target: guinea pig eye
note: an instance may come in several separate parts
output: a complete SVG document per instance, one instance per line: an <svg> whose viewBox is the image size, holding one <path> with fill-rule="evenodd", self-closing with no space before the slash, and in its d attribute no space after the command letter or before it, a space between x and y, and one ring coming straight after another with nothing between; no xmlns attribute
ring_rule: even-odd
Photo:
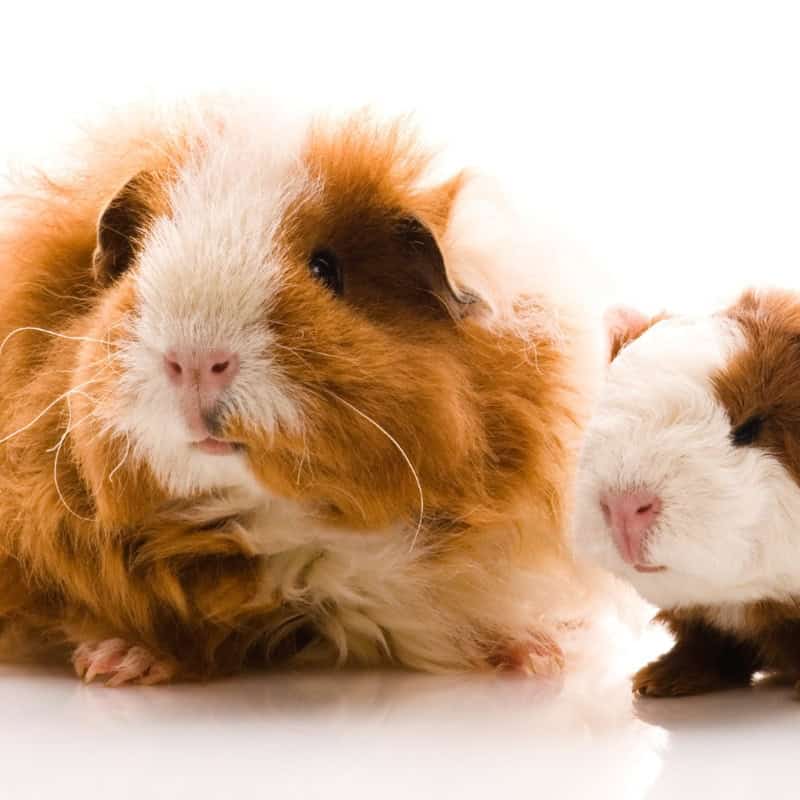
<svg viewBox="0 0 800 800"><path fill-rule="evenodd" d="M752 416L732 431L731 437L733 445L738 447L751 445L756 441L762 429L764 422L764 418L760 416Z"/></svg>
<svg viewBox="0 0 800 800"><path fill-rule="evenodd" d="M342 294L343 284L342 275L339 263L335 253L328 250L317 250L310 256L309 263L309 271L314 278L324 285L332 292L337 295Z"/></svg>

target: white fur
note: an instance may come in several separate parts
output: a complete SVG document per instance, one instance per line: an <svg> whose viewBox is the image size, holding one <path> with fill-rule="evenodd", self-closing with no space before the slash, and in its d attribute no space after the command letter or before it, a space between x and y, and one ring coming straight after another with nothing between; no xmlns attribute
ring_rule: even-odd
<svg viewBox="0 0 800 800"><path fill-rule="evenodd" d="M714 392L712 377L745 344L740 330L730 321L720 318L662 321L622 351L610 366L603 396L587 433L579 469L575 537L579 550L632 583L645 598L659 606L730 605L724 621L729 627L741 620L737 604L765 598L785 599L800 587L800 563L797 530L800 514L800 488L777 460L756 447L734 447L731 440L731 422ZM639 573L619 557L598 504L601 492L643 487L657 493L664 505L647 545L647 563L667 567L660 573Z"/></svg>
<svg viewBox="0 0 800 800"><path fill-rule="evenodd" d="M574 263L567 265L560 263L562 254L554 243L538 239L536 229L494 180L484 175L471 175L464 185L454 204L446 233L441 244L447 266L457 285L482 299L483 307L477 312L479 321L487 327L502 332L511 331L526 343L544 339L564 345L568 344L568 328L590 329L589 299L579 287L584 271ZM593 336L584 343L569 342L579 349L589 347L599 339ZM571 317L577 307L581 309L581 325L575 325ZM589 364L596 361L593 354L584 368L589 371Z"/></svg>
<svg viewBox="0 0 800 800"><path fill-rule="evenodd" d="M586 598L577 590L571 570L543 564L540 572L517 568L502 551L494 550L494 559L465 559L456 551L431 553L430 546L414 541L414 528L396 525L366 533L326 525L300 504L256 492L231 491L192 508L189 518L200 523L233 515L241 521L240 533L254 553L263 555L261 591L251 602L253 609L274 608L276 618L266 639L267 648L278 643L287 630L308 622L321 634L320 641L300 654L304 662L372 664L393 662L430 671L485 667L492 640L504 645L522 644L542 633L561 638L560 626L581 608ZM495 533L487 530L489 541Z"/></svg>
<svg viewBox="0 0 800 800"><path fill-rule="evenodd" d="M131 437L134 457L146 459L164 484L176 494L253 483L243 457L237 454L224 457L203 455L190 445L191 437L180 412L179 400L163 369L163 356L170 349L229 349L239 354L241 370L223 399L226 409L269 433L279 425L293 430L302 425L295 388L289 385L273 355L274 338L267 325L271 300L282 284L281 254L275 247L276 228L289 199L306 187L297 166L303 130L270 130L267 118L245 113L240 119L230 119L223 130L205 126L200 151L184 166L170 191L171 216L157 218L144 243L135 272L138 311L129 324L129 343L122 352L123 375L120 388L128 401L125 413L115 421L115 429Z"/></svg>

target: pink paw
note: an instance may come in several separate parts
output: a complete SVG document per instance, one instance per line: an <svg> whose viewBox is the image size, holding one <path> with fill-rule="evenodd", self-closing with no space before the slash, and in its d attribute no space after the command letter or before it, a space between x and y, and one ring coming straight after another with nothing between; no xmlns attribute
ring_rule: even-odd
<svg viewBox="0 0 800 800"><path fill-rule="evenodd" d="M72 662L78 676L89 684L97 677L102 676L106 678L105 685L112 687L133 683L148 685L165 682L173 676L175 671L174 666L167 661L159 660L143 647L130 645L123 639L109 639L101 641L84 643L75 648L72 658Z"/></svg>
<svg viewBox="0 0 800 800"><path fill-rule="evenodd" d="M561 673L565 665L565 660L563 652L555 640L549 635L542 633L536 633L530 635L525 641L508 645L498 650L490 659L490 663L499 669L526 675L530 675L542 677L555 677Z"/></svg>

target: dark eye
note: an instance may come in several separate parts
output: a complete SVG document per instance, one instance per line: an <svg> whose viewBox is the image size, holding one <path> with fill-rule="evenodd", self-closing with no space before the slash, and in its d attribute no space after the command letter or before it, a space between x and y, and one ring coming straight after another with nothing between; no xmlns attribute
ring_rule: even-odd
<svg viewBox="0 0 800 800"><path fill-rule="evenodd" d="M745 446L753 444L757 439L762 429L764 422L764 418L760 416L752 416L732 431L731 438L734 446Z"/></svg>
<svg viewBox="0 0 800 800"><path fill-rule="evenodd" d="M316 250L310 257L309 262L309 269L312 276L328 288L332 292L337 295L341 294L343 287L342 275L339 263L335 253L330 250Z"/></svg>

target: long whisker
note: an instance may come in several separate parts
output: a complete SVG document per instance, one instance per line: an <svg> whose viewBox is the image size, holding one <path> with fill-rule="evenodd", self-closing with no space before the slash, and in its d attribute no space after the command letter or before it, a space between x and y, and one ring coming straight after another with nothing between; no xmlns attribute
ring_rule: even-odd
<svg viewBox="0 0 800 800"><path fill-rule="evenodd" d="M48 453L54 452L66 439L71 433L84 423L96 416L98 399L86 392L80 390L76 388L65 398L68 408L68 423L62 436L56 444L44 451ZM80 396L92 402L95 406L82 419L71 425L72 412L71 407L71 398L75 396Z"/></svg>
<svg viewBox="0 0 800 800"><path fill-rule="evenodd" d="M81 389L98 381L101 377L98 375L91 379L68 390L56 398L50 403L32 419L28 423L0 439L0 444L6 443L21 433L29 429L57 404L66 398L68 399L72 394L79 393Z"/></svg>
<svg viewBox="0 0 800 800"><path fill-rule="evenodd" d="M82 521L93 522L93 519L82 515L73 510L67 502L61 490L58 480L58 461L61 450L67 437L73 429L87 420L92 414L90 413L74 426L71 425L72 415L71 404L69 395L66 395L66 402L68 415L67 424L65 430L55 447L47 451L50 452L55 448L55 454L53 464L53 477L55 486L60 502L69 513Z"/></svg>
<svg viewBox="0 0 800 800"><path fill-rule="evenodd" d="M121 459L109 474L108 479L112 483L114 480L114 476L118 470L122 468L126 461L130 452L131 446L130 435L126 432L125 434L126 440L126 447Z"/></svg>
<svg viewBox="0 0 800 800"><path fill-rule="evenodd" d="M58 450L64 443L68 436L84 423L94 416L94 411L90 412L78 421L72 424L72 417L70 397L65 398L68 410L67 426L58 441L44 452L48 453L52 453Z"/></svg>
<svg viewBox="0 0 800 800"><path fill-rule="evenodd" d="M410 547L410 552L414 550L419 535L423 526L425 506L423 489L417 472L409 457L406 452L395 438L382 426L377 421L331 390L325 389L326 392L338 400L375 427L378 430L393 444L403 458L412 474L418 490L420 503L420 507L418 523Z"/></svg>
<svg viewBox="0 0 800 800"><path fill-rule="evenodd" d="M302 355L305 353L342 361L349 364L357 365L357 360L348 356L320 351L308 348L289 346L275 342L272 346L276 348L290 353L300 360L304 365L311 366L310 362Z"/></svg>
<svg viewBox="0 0 800 800"><path fill-rule="evenodd" d="M309 450L308 449L308 444L305 430L303 430L302 439L303 437L303 452L298 464L296 478L296 483L299 487L300 484L302 471L304 466L308 461Z"/></svg>
<svg viewBox="0 0 800 800"><path fill-rule="evenodd" d="M9 332L0 344L0 353L1 355L7 343L12 337L21 332L30 331L42 333L58 338L73 341L84 341L106 345L107 341L91 337L69 335L50 330L45 328L33 326L24 326L15 329Z"/></svg>
<svg viewBox="0 0 800 800"><path fill-rule="evenodd" d="M82 369L85 371L103 367L110 369L116 374L121 374L121 369L114 363L109 361L109 356L104 354L100 358L82 365ZM62 369L56 369L52 370L52 374L67 374L72 375L76 372L74 366ZM111 358L114 358L113 353Z"/></svg>
<svg viewBox="0 0 800 800"><path fill-rule="evenodd" d="M109 362L113 359L114 355L111 348L112 343L111 340L111 331L120 326L129 324L129 319L127 315L108 327L106 331L106 337L104 342L106 346L107 358Z"/></svg>

